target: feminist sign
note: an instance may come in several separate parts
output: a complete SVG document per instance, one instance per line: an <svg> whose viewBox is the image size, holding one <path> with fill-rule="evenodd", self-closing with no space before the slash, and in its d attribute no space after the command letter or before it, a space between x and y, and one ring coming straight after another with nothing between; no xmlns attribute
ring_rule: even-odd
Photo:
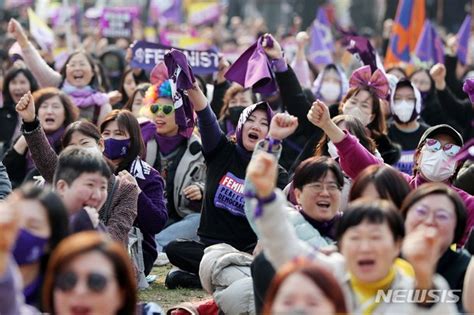
<svg viewBox="0 0 474 315"><path fill-rule="evenodd" d="M131 67L140 68L151 71L155 65L164 60L164 55L174 48L181 51L185 54L190 65L194 73L201 74L207 74L215 72L218 70L218 53L213 50L205 50L207 51L182 49L144 41L137 41L132 49L132 56Z"/></svg>
<svg viewBox="0 0 474 315"><path fill-rule="evenodd" d="M125 8L116 7L112 8L105 8L102 15L100 24L102 36L112 38L118 38L122 37L127 38L131 38L133 34L132 33L133 22L137 19L138 15L138 9L135 7Z"/></svg>

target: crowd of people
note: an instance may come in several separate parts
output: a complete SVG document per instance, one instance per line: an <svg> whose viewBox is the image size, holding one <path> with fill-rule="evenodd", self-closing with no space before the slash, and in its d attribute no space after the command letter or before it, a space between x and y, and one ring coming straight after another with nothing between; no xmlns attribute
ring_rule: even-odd
<svg viewBox="0 0 474 315"><path fill-rule="evenodd" d="M12 52L3 66L0 129L0 314L165 314L158 301L139 301L137 292L154 281L153 266L172 264L165 281L166 288L203 288L213 299L174 306L167 314L455 314L474 312L474 148L474 79L468 75L474 66L459 65L448 51L445 62L428 67L396 66L384 69L352 59L351 67L341 61L343 49L335 52L333 64L314 65L308 56L308 34L295 22L287 36L266 33L264 20L248 22L232 17L227 28L214 26L214 44L224 51L232 46L243 54L232 59L221 53L215 74L198 76L183 52L173 49L150 71L132 67L130 42L121 38L112 43L119 73L106 73L98 42L86 37L80 50L71 51L59 68L16 19L9 19L4 50ZM284 42L291 36L296 44L294 55L286 53Z"/></svg>

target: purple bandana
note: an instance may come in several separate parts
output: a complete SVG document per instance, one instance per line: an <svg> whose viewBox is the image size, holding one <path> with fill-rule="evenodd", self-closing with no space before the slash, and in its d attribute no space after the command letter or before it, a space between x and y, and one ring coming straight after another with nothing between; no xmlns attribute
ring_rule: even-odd
<svg viewBox="0 0 474 315"><path fill-rule="evenodd" d="M177 135L173 136L163 136L156 133L155 134L155 138L158 144L159 148L159 150L162 154L167 155L175 150L182 142L186 140L186 138L182 135L178 133Z"/></svg>

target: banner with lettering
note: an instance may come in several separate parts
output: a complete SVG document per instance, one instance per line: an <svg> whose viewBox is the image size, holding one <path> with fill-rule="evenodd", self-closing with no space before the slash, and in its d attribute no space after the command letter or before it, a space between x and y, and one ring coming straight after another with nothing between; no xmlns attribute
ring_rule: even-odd
<svg viewBox="0 0 474 315"><path fill-rule="evenodd" d="M133 26L134 21L138 18L138 7L110 7L108 8L104 8L100 23L101 32L102 36L112 38L117 38L122 37L127 38L131 38L133 34L132 32Z"/></svg>
<svg viewBox="0 0 474 315"><path fill-rule="evenodd" d="M214 204L216 207L225 209L234 215L239 216L245 216L244 205L244 180L236 176L230 172L222 177L219 183L215 196L214 200Z"/></svg>
<svg viewBox="0 0 474 315"><path fill-rule="evenodd" d="M140 68L147 70L152 70L154 66L163 60L165 54L173 48L181 51L185 54L194 73L199 74L207 74L215 72L218 70L218 53L214 50L191 50L168 46L160 44L143 41L137 41L132 48L132 54L131 67Z"/></svg>

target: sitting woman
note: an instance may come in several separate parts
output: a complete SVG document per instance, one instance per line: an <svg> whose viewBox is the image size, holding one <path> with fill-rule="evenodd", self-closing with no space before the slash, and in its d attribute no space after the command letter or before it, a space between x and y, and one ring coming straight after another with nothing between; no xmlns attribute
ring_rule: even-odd
<svg viewBox="0 0 474 315"><path fill-rule="evenodd" d="M159 171L165 182L165 195L167 202L168 215L169 219L165 227L156 237L158 249L166 252L165 247L172 241L179 239L197 239L197 229L200 221L206 171L201 145L201 141L193 132L193 128L182 124L183 121L189 121L194 127L194 117L189 117L180 109L176 109L172 99L172 92L166 68L162 62L152 70L152 84L146 92L142 108L139 115L150 119L140 124L146 147L146 161ZM166 256L160 255L162 259L166 260Z"/></svg>
<svg viewBox="0 0 474 315"><path fill-rule="evenodd" d="M62 148L61 139L67 126L73 122L78 118L78 110L72 103L68 96L56 88L45 88L37 91L32 95L36 106L35 111L41 126L45 133L49 143L58 155ZM26 141L23 135L13 144L13 146L7 153L3 160L3 162L7 169L13 188L18 187L25 180L31 180L33 176L38 174Z"/></svg>
<svg viewBox="0 0 474 315"><path fill-rule="evenodd" d="M451 158L459 152L464 141L458 132L448 125L437 125L426 130L419 141L415 155L415 164L413 176L403 173L401 174L409 184L412 189L417 187L427 182L444 182L455 190L463 200L468 211L467 227L463 237L459 241L460 246L464 244L467 234L474 225L474 197L470 195L462 190L452 186L452 180L456 177L458 162ZM329 111L327 107L324 103L317 101L309 112L308 117L312 123L321 128L336 146L341 167L349 177L354 178L366 168L371 165L379 165L383 163L369 152L352 136L346 133L333 123L329 117Z"/></svg>
<svg viewBox="0 0 474 315"><path fill-rule="evenodd" d="M285 265L279 270L271 284L268 294L266 296L262 314L323 314L327 315L346 314L348 313L343 291L334 276L324 267L305 259L299 259Z"/></svg>
<svg viewBox="0 0 474 315"><path fill-rule="evenodd" d="M16 240L11 253L12 257L18 266L22 277L23 287L23 294L27 304L37 307L41 306L41 290L43 283L47 264L51 254L59 243L63 239L69 234L68 229L69 220L67 211L63 203L59 197L49 189L45 189L29 184L20 187L16 190L7 198L2 207L7 207L17 213L19 233L15 237ZM0 211L5 211L4 208Z"/></svg>
<svg viewBox="0 0 474 315"><path fill-rule="evenodd" d="M295 228L298 238L317 248L334 244L336 227L342 216L342 210L341 203L342 195L341 191L344 183L344 176L338 164L333 159L326 157L313 157L302 162L295 171L292 183L296 202L296 211L290 209L286 215L287 219ZM256 310L259 314L262 309L262 304L271 281L276 272L262 251L255 258L251 266ZM251 199L247 198L245 204L247 218L258 236L259 232L255 225L255 216L252 210Z"/></svg>
<svg viewBox="0 0 474 315"><path fill-rule="evenodd" d="M15 19L11 19L8 26L8 31L16 39L22 50L23 59L39 83L43 87L57 87L70 96L73 102L80 110L80 117L92 122L97 125L102 121L105 116L112 108L109 102L109 98L107 94L100 91L98 79L98 75L93 58L84 51L77 51L69 55L63 67L59 73L50 68L33 45L28 40L22 26Z"/></svg>
<svg viewBox="0 0 474 315"><path fill-rule="evenodd" d="M145 275L149 274L157 257L157 250L154 237L162 230L168 218L164 196L164 182L159 173L147 163L141 159L144 153L144 146L138 122L136 118L129 111L123 110L114 110L105 117L103 122L100 127L101 134L104 141L104 155L111 161L114 166L114 172L117 176L120 172L123 176L129 176L131 180L137 183L139 190L137 209L137 217L133 225L138 227L143 234L143 259L145 267Z"/></svg>
<svg viewBox="0 0 474 315"><path fill-rule="evenodd" d="M124 245L128 245L128 234L136 217L136 210L138 195L138 187L135 181L129 176L125 174L119 174L119 176L112 175L109 180L107 189L108 197L103 207L99 211L100 220L105 224L110 235L113 239L123 243ZM35 113L35 106L33 98L30 94L25 94L17 105L17 110L23 121L23 134L28 145L33 160L39 172L47 183L52 183L55 170L58 163L58 156L47 140L47 137ZM99 131L96 126L91 123L84 121L78 121L69 125L65 131L62 140L62 147L65 148L70 145L76 145L84 147L97 152L102 152L104 149L104 142Z"/></svg>
<svg viewBox="0 0 474 315"><path fill-rule="evenodd" d="M298 238L291 224L286 220L285 197L281 192L275 189L275 182L277 174L276 158L263 151L250 162L247 172L247 178L255 186L255 192L261 208L258 212L257 225L261 234L260 242L274 267L278 268L299 256L308 256L331 269L343 289L350 313L362 314L367 313L387 314L400 313L409 314L430 313L457 314L456 307L451 303L440 302L436 303L427 295L412 303L400 303L392 298L380 298L380 292L392 289L415 290L445 290L450 287L443 278L435 274L436 262L432 257L440 249L440 242L433 227L422 227L404 237L404 229L402 217L392 204L384 200L372 201L361 199L350 204L342 217L337 229L336 236L340 252L325 255ZM398 257L401 253L413 268L414 274L409 275Z"/></svg>
<svg viewBox="0 0 474 315"><path fill-rule="evenodd" d="M454 294L458 296L459 300L457 304L460 312L462 312L462 292L466 271L470 260L470 256L466 251L460 250L456 251L451 248L451 244L457 244L463 236L466 225L467 214L463 201L456 192L444 184L440 183L428 183L422 185L408 195L402 205L401 212L405 220L405 229L407 233L411 233L415 230L425 226L427 227L432 226L436 228L436 237L441 242L439 251L436 255L437 262L436 271L438 273L446 279Z"/></svg>
<svg viewBox="0 0 474 315"><path fill-rule="evenodd" d="M200 224L198 229L199 241L186 240L169 242L166 252L171 263L185 271L185 274L191 273L195 280L192 284L200 286L198 275L200 261L204 254L204 249L211 245L219 243L226 243L240 251L251 252L255 246L257 238L245 217L243 188L245 172L257 142L268 136L277 142L282 140L285 136L272 131L270 124L273 114L268 104L263 102L249 106L241 114L236 130L236 142L229 140L219 127L217 118L212 111L204 95L195 82L191 87L187 86L186 90L190 100L198 116L198 124L202 139L204 156L207 168L207 173ZM167 281L168 287L184 285L179 276L183 272L178 270L168 274ZM278 187L284 187L288 180L286 171L280 168L278 179ZM296 129L297 121L295 117L285 116L285 121Z"/></svg>

